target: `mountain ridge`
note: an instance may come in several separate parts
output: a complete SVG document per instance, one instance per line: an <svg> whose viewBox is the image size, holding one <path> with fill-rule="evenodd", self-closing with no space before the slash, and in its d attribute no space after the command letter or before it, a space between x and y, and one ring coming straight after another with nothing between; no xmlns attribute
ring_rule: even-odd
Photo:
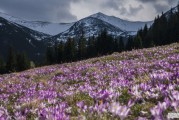
<svg viewBox="0 0 179 120"><path fill-rule="evenodd" d="M148 22L132 22L123 20L119 18L115 17L108 16L100 12L95 14L94 14L79 20L80 21L75 22L69 29L63 32L49 38L46 38L51 40L49 41L64 41L68 39L70 37L78 38L80 34L79 35L79 27L76 27L76 24L78 24L78 26L82 26L85 28L83 28L85 35L83 35L87 38L92 37L90 36L95 36L99 35L99 34L104 28L107 30L108 34L113 35L111 36L117 37L121 36L126 37L130 35L135 35L139 29L143 28L146 23L149 27L153 22L154 21ZM95 21L94 23L94 18L96 21L100 21L101 22L96 22L98 23L97 25ZM102 24L104 25L101 27L99 27L101 23ZM85 24L89 24L91 25L85 26ZM115 30L110 29L112 28L115 28ZM133 29L128 29L131 28ZM91 22L90 20L91 18ZM77 30L78 32L76 32ZM89 28L86 28L87 27ZM73 31L75 32L72 32Z"/></svg>
<svg viewBox="0 0 179 120"><path fill-rule="evenodd" d="M75 22L69 23L53 23L45 21L31 21L22 19L17 17L11 16L5 13L1 13L0 11L0 16L12 22L16 23L20 25L25 26L33 30L34 30L48 34L53 36L64 32L67 30L77 22L83 19L85 19L83 18ZM91 16L85 17L86 18L90 17L97 18L104 21L105 22L107 22L112 25L118 27L124 31L132 32L136 32L139 28L143 27L145 23L149 24L153 23L151 21L149 22L134 21L124 20L120 18L113 16L109 16L104 14L100 12L98 12L98 13L90 15ZM125 27L127 23L128 25L129 23L136 24L136 26L131 29L127 29L130 27ZM104 17L108 19L108 20L104 19L101 18ZM109 20L110 19L114 19L113 20ZM116 23L112 22L115 21ZM120 24L122 25L117 25ZM122 24L123 23L125 24ZM131 24L130 25L131 27ZM138 24L140 25L137 25Z"/></svg>
<svg viewBox="0 0 179 120"><path fill-rule="evenodd" d="M51 35L55 35L66 30L72 25L74 24L72 23L53 23L45 21L31 21L16 17L10 15L5 13L0 12L0 17L2 17L14 23L16 23L20 25L24 26L36 31Z"/></svg>
<svg viewBox="0 0 179 120"><path fill-rule="evenodd" d="M140 21L134 21L124 20L115 16L109 16L104 14L100 12L97 13L90 16L96 18L97 18L104 21L109 23L120 28L121 29L125 31L131 32L135 32L146 24L149 26L154 22L152 21L148 21L144 22Z"/></svg>
<svg viewBox="0 0 179 120"><path fill-rule="evenodd" d="M82 19L77 22L67 30L55 36L51 36L53 37L49 38L55 41L54 39L58 40L56 41L62 40L66 40L70 37L72 37L76 38L80 37L82 32L84 32L84 36L87 38L93 36L98 36L101 31L102 30L107 29L109 34L110 31L111 35L116 35L114 36L122 34L124 31L117 27L112 25L109 23L101 20L97 18L91 17L87 17Z"/></svg>
<svg viewBox="0 0 179 120"><path fill-rule="evenodd" d="M34 59L39 58L43 53L44 55L45 46L42 42L41 39L44 39L44 37L48 37L49 35L35 31L23 26L17 24L9 21L1 17L0 18L0 52L0 56L3 55L1 56L7 57L7 52L9 48L9 47L13 47L17 52L26 52L30 57L30 58ZM40 54L40 56L36 55L39 54Z"/></svg>

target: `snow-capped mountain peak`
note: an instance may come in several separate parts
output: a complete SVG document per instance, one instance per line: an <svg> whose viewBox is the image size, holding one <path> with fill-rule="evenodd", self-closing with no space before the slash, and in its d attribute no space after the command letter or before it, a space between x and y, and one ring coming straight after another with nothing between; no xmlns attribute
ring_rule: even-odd
<svg viewBox="0 0 179 120"><path fill-rule="evenodd" d="M144 27L145 24L149 25L148 26L152 25L153 21L146 22L136 21L130 21L121 19L114 16L109 16L104 14L100 12L95 14L94 14L89 17L92 17L97 18L104 21L109 23L125 31L132 32L136 32L143 27Z"/></svg>
<svg viewBox="0 0 179 120"><path fill-rule="evenodd" d="M139 29L143 28L145 24L150 25L153 23L151 22L133 22L121 19L113 16L109 16L104 14L100 12L97 13L92 15L91 15L76 22L67 30L61 33L50 38L49 39L53 41L58 40L56 41L67 40L69 37L74 38L72 37L76 38L80 36L81 34L82 29L85 37L88 38L92 36L98 36L101 31L105 29L107 30L108 34L109 34L115 37L122 36L135 35Z"/></svg>
<svg viewBox="0 0 179 120"><path fill-rule="evenodd" d="M97 19L102 18L107 18L108 16L100 12L97 13L89 16L90 17L99 18Z"/></svg>
<svg viewBox="0 0 179 120"><path fill-rule="evenodd" d="M70 37L72 37L77 38L81 36L82 32L84 32L84 36L87 38L93 36L98 36L101 31L105 29L107 29L108 33L114 36L118 36L122 34L124 31L119 28L112 25L111 24L96 18L92 17L87 17L78 21L72 26L67 30L55 36L51 37L51 40L66 40Z"/></svg>

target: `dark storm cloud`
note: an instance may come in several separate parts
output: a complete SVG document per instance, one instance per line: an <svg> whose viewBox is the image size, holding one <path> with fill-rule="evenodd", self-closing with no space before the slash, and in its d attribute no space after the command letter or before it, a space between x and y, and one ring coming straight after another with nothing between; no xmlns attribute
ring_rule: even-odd
<svg viewBox="0 0 179 120"><path fill-rule="evenodd" d="M16 16L30 20L39 20L57 22L69 22L76 21L78 17L78 19L80 19L96 12L103 12L106 14L110 15L114 15L118 17L121 17L134 20L152 20L156 15L161 14L162 10L164 12L168 10L172 7L176 6L177 2L177 0L0 0L0 11L2 11L11 15Z"/></svg>
<svg viewBox="0 0 179 120"><path fill-rule="evenodd" d="M43 20L57 22L65 22L74 21L78 18L77 17L71 14L70 11L70 4L75 0L0 0L0 8L5 12L11 14L15 16L19 16L26 19L37 20Z"/></svg>
<svg viewBox="0 0 179 120"><path fill-rule="evenodd" d="M173 7L177 5L177 0L136 0L141 2L144 3L152 4L153 5L155 10L156 10L157 13L166 12L164 11L171 9L169 8ZM165 1L165 5L164 3Z"/></svg>

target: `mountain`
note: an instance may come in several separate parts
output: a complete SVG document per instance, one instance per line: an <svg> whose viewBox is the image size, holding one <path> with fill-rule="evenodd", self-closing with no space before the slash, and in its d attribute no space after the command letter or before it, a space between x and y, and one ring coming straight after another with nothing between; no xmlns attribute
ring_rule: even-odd
<svg viewBox="0 0 179 120"><path fill-rule="evenodd" d="M121 35L124 31L119 28L112 25L106 22L96 18L91 17L87 17L87 18L82 19L77 22L71 27L67 30L66 31L59 34L50 38L52 40L67 40L69 37L76 38L80 37L82 34L82 32L84 32L84 36L87 38L91 36L97 36L101 31L102 30L107 29L109 34L116 36Z"/></svg>
<svg viewBox="0 0 179 120"><path fill-rule="evenodd" d="M55 23L40 21L30 21L26 20L16 17L9 15L5 13L0 12L0 17L4 18L9 21L15 23L19 24L20 25L24 26L33 30L45 33L51 35L55 35L65 31L66 30L71 27L74 23Z"/></svg>
<svg viewBox="0 0 179 120"><path fill-rule="evenodd" d="M8 20L9 21L13 22L18 24L29 28L33 30L45 33L51 35L56 35L60 33L63 33L69 31L69 28L73 26L76 22L72 23L55 23L40 21L32 21L26 20L3 13L0 12L0 17L2 17ZM103 21L104 22L106 22L114 26L119 28L124 31L128 32L130 34L135 35L138 30L139 29L143 27L146 23L149 27L153 22L151 21L147 22L143 22L137 21L136 22L124 20L116 17L114 16L109 16L99 12L99 13L94 14L87 17L85 18L90 18L91 17L96 18ZM87 19L85 20L89 21ZM78 20L77 22L79 22Z"/></svg>
<svg viewBox="0 0 179 120"><path fill-rule="evenodd" d="M123 30L123 31L132 32L136 32L141 28L143 28L146 23L149 27L153 22L153 21L144 22L138 21L132 21L124 20L114 16L108 16L104 14L99 12L99 13L94 14L89 17L91 17L96 18L109 23L112 25L117 27Z"/></svg>
<svg viewBox="0 0 179 120"><path fill-rule="evenodd" d="M49 35L35 31L23 26L17 24L9 21L1 17L0 18L0 52L1 50L0 54L4 56L5 57L7 57L7 52L9 48L10 47L12 46L17 52L21 52L24 51L28 54L31 59L36 59L41 58L44 53L45 49L45 45L44 44L41 40L47 37L49 37Z"/></svg>
<svg viewBox="0 0 179 120"><path fill-rule="evenodd" d="M82 19L76 22L67 30L63 32L49 38L45 39L46 40L54 41L67 40L67 38L72 37L77 38L82 35L82 31L84 32L84 36L87 38L91 36L97 36L101 31L102 30L106 29L108 33L108 34L112 35L116 37L121 36L135 35L139 29L144 27L145 23L146 24L149 26L153 23L152 21L148 22L133 22L125 20L112 16L108 16L102 13L97 13Z"/></svg>
<svg viewBox="0 0 179 120"><path fill-rule="evenodd" d="M118 23L114 20L110 20L111 18L112 17L99 13L95 14L80 20L74 23L55 23L36 21L29 21L3 13L0 13L0 55L7 57L7 54L8 48L12 46L17 52L20 52L25 51L33 61L43 57L44 55L47 43L49 40L52 41L66 40L67 38L72 37L78 38L82 34L82 30L84 32L84 36L87 38L90 36L97 36L101 31L105 29L109 32L108 33L114 36L124 36L129 35L131 31L126 31L130 29L122 29L125 28L118 25L118 26L113 23ZM55 36L48 35L52 34ZM117 18L120 20L122 19Z"/></svg>
<svg viewBox="0 0 179 120"><path fill-rule="evenodd" d="M11 22L19 24L19 25L24 26L33 30L51 35L53 36L48 38L48 39L64 40L68 37L72 37L79 36L79 31L81 31L81 27L83 26L85 35L87 37L94 35L98 35L101 30L105 28L108 32L110 34L117 36L121 35L122 36L131 35L135 35L138 30L138 29L142 28L146 23L149 27L153 22L152 21L148 22L141 22L139 21L135 22L131 21L123 20L114 16L108 16L100 12L89 16L78 21L73 23L55 23L40 21L32 21L26 20L3 13L0 12L0 17L2 17L6 19ZM122 32L123 30L123 34Z"/></svg>

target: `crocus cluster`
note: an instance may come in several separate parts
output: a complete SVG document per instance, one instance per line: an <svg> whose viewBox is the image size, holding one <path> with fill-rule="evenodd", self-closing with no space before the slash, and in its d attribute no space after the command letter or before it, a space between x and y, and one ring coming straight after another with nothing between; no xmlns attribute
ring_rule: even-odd
<svg viewBox="0 0 179 120"><path fill-rule="evenodd" d="M137 119L141 120L150 119L167 119L167 114L170 112L179 112L179 44L175 43L167 46L156 47L147 49L135 50L130 52L114 53L112 55L95 58L72 63L68 63L37 68L18 73L7 74L0 76L0 120L14 119L21 120L30 119L49 120L88 119L122 119L120 120L128 119Z"/></svg>

